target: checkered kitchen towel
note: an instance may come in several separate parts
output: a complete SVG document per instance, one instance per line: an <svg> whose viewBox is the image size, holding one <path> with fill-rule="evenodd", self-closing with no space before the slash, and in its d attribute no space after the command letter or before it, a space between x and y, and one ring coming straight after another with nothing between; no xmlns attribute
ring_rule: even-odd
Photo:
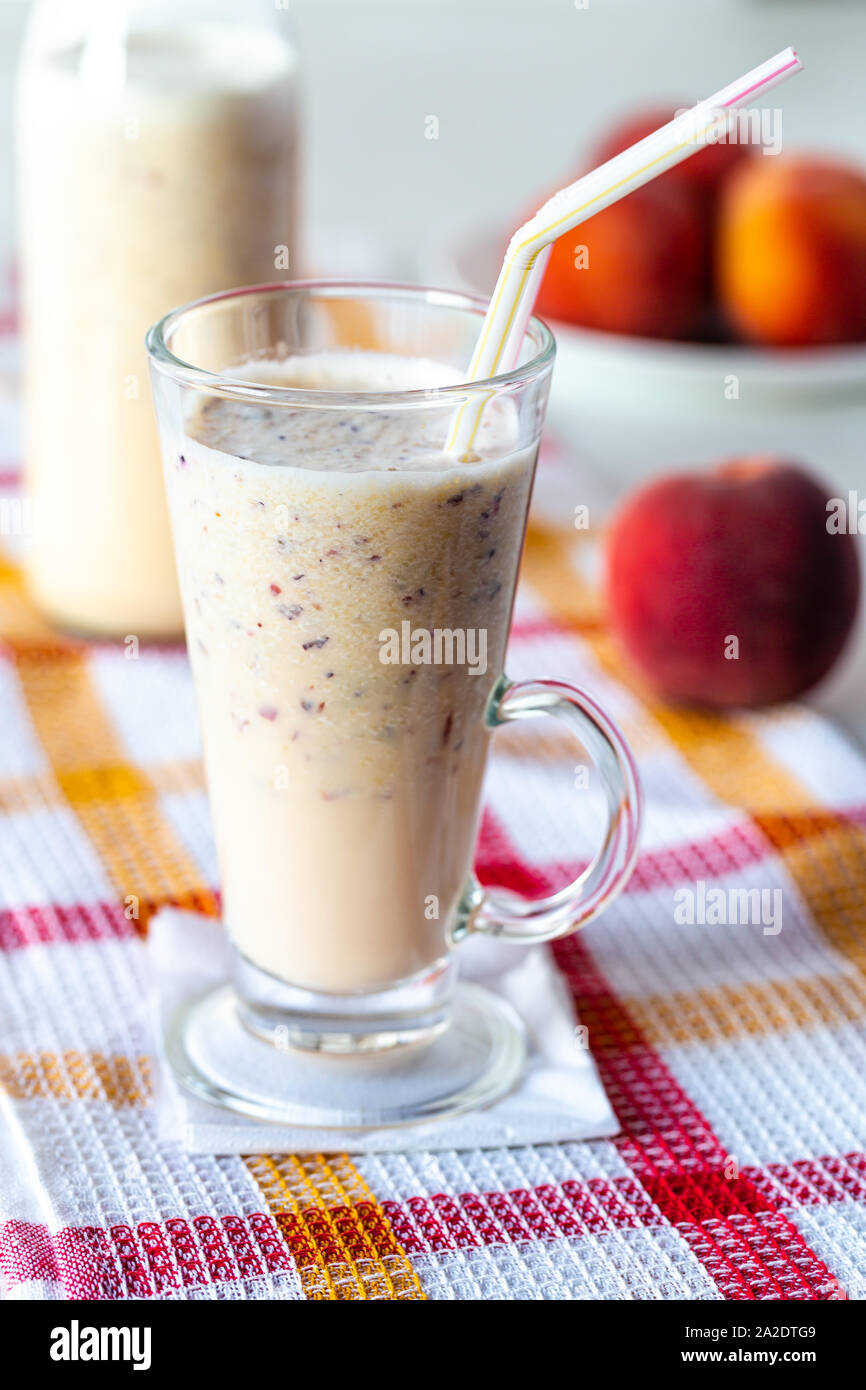
<svg viewBox="0 0 866 1390"><path fill-rule="evenodd" d="M801 708L728 718L677 711L646 698L625 671L599 618L575 537L537 529L530 535L509 665L513 677L556 676L589 688L619 721L639 758L648 799L645 844L630 888L601 920L555 949L622 1127L617 1139L505 1149L376 1154L193 1156L158 1138L152 1106L151 1038L140 1007L146 922L166 902L214 913L216 872L201 775L192 689L183 652L149 647L131 662L116 645L81 646L57 638L29 609L12 563L0 573L0 1281L8 1298L386 1298L832 1299L866 1296L866 763L832 728ZM546 721L500 735L479 854L481 877L534 895L568 878L591 849L594 826L573 786L575 749ZM760 888L763 921L736 925L689 923L714 888ZM138 922L125 909L133 896L140 905Z"/></svg>

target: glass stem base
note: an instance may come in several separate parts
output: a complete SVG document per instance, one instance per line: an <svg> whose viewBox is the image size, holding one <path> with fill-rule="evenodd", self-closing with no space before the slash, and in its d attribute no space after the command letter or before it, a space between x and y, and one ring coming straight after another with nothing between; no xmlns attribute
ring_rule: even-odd
<svg viewBox="0 0 866 1390"><path fill-rule="evenodd" d="M240 1020L251 1033L279 1049L342 1054L367 1054L430 1041L447 1027L455 989L455 965L447 958L424 973L379 991L340 995L321 993L288 984L252 963L234 947L232 975Z"/></svg>
<svg viewBox="0 0 866 1390"><path fill-rule="evenodd" d="M242 1022L235 988L227 983L183 1004L165 1024L166 1055L178 1082L195 1097L228 1111L291 1128L274 1131L274 1145L304 1152L351 1145L357 1132L366 1132L365 1145L372 1150L392 1150L400 1144L389 1132L396 1127L443 1120L492 1104L508 1093L519 1081L525 1062L525 1034L520 1020L507 1001L478 986L458 982L442 1028L428 1026L423 1036L407 1022L378 1017L374 1034L329 1032L320 1020L311 1031L300 1017L297 1030L305 1045L297 1049L274 1044ZM409 1038L422 1046L363 1047L363 1038ZM330 1040L350 1037L353 1055L336 1055ZM328 1039L328 1046L310 1047L310 1039L316 1037ZM432 1129L427 1140L434 1148L443 1146ZM254 1152L263 1139L257 1134L247 1140ZM231 1143L223 1152L236 1152Z"/></svg>

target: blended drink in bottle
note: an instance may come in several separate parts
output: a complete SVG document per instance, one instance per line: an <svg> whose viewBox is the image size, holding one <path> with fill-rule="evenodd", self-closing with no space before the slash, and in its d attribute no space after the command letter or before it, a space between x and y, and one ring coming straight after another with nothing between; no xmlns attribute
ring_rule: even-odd
<svg viewBox="0 0 866 1390"><path fill-rule="evenodd" d="M32 54L22 65L18 115L20 182L26 481L35 519L27 566L30 589L45 614L66 626L106 634L168 635L181 631L182 619L143 342L149 323L176 303L231 285L274 278L278 247L293 243L297 129L296 62L293 50L277 33L240 24L179 24L173 29L132 30L119 44L120 70L82 43Z"/></svg>
<svg viewBox="0 0 866 1390"><path fill-rule="evenodd" d="M167 484L202 731L228 934L244 958L283 981L315 991L341 993L376 989L431 967L445 955L445 933L470 871L488 741L484 711L502 666L536 451L516 448L517 422L505 400L489 406L470 462L458 462L442 452L450 415L445 410L326 407L275 408L212 395L194 408L177 439L164 439ZM334 350L231 370L261 383L332 392L382 392L434 387L460 380L443 364L364 351Z"/></svg>

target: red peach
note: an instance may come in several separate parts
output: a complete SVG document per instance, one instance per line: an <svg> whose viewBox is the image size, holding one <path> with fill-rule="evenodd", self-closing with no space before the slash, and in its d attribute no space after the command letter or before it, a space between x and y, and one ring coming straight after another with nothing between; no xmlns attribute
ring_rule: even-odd
<svg viewBox="0 0 866 1390"><path fill-rule="evenodd" d="M687 188L658 181L648 184L556 240L537 300L538 313L584 326L638 336L687 339L697 336L703 323L709 250L703 219L693 195Z"/></svg>
<svg viewBox="0 0 866 1390"><path fill-rule="evenodd" d="M855 537L828 529L827 489L797 465L766 457L751 457L728 463L708 472L671 475L650 483L628 498L611 525L607 546L607 597L611 624L629 657L654 689L669 699L713 706L760 706L791 699L820 681L840 654L853 624L859 597L859 569Z"/></svg>

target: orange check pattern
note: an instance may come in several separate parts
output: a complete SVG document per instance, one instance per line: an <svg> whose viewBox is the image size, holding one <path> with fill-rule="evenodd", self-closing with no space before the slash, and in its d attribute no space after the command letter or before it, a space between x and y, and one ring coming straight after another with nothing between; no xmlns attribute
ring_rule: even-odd
<svg viewBox="0 0 866 1390"><path fill-rule="evenodd" d="M574 536L536 527L530 532L508 668L513 676L555 676L588 687L619 721L639 757L649 805L644 846L630 888L601 921L555 948L622 1128L617 1139L501 1150L365 1155L194 1157L157 1138L141 943L151 913L168 902L216 915L216 872L201 774L190 678L183 650L146 647L131 661L121 645L76 643L52 633L30 609L13 560L0 571L0 1096L6 1137L0 1150L0 1284L8 1298L273 1298L286 1299L561 1298L833 1299L866 1296L866 761L833 729L802 708L724 718L673 710L648 697L626 668L607 633ZM535 894L565 880L591 853L594 819L569 792L575 753L553 728L505 734L491 769L478 865L483 879ZM701 884L781 893L781 931L755 924L693 925L676 921L676 894Z"/></svg>

